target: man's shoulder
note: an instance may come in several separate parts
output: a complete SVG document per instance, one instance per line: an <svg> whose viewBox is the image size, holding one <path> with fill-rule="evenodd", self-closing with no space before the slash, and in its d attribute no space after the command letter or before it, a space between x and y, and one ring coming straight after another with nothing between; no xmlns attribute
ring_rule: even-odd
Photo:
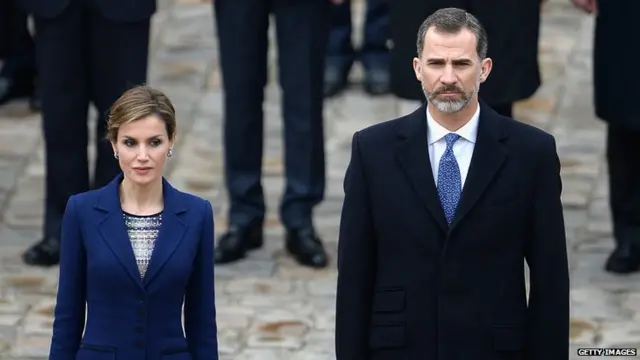
<svg viewBox="0 0 640 360"><path fill-rule="evenodd" d="M399 128L409 121L410 114L409 114L368 126L356 132L355 137L357 137L360 144L369 145L374 144L372 145L379 146L388 143L396 139Z"/></svg>
<svg viewBox="0 0 640 360"><path fill-rule="evenodd" d="M502 115L500 120L508 131L513 144L516 144L520 147L535 152L544 152L555 151L556 145L555 137L544 129L507 117L502 117Z"/></svg>

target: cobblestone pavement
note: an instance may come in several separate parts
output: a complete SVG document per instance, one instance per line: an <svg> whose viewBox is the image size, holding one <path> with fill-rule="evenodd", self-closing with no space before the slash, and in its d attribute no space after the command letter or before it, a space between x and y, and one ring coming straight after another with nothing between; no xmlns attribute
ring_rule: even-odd
<svg viewBox="0 0 640 360"><path fill-rule="evenodd" d="M540 52L545 84L534 97L518 105L516 113L519 119L549 130L557 137L563 165L564 199L572 269L572 346L640 346L640 275L617 277L605 274L601 266L613 245L606 199L607 183L603 158L604 126L592 116L590 58L592 19L574 10L567 0L550 0L545 4ZM264 184L271 208L266 225L266 246L238 264L216 267L219 336L222 359L251 360L332 360L335 284L335 261L328 270L316 271L301 268L282 252L282 229L276 216L277 202L283 186L282 179L280 101L277 85L272 83L267 90L265 113L267 118ZM0 223L0 360L45 359L48 352L56 287L57 269L34 269L21 265L18 254L38 238L42 215L43 183L43 155L38 114L27 113L25 104L16 104L0 110L0 201L2 216ZM211 199L217 214L217 233L224 231L225 193L222 182L220 77L217 68L217 53L210 5L202 0L164 0L155 19L149 82L164 89L175 100L179 116L179 144L171 165L170 179L178 187ZM342 195L342 177L349 158L351 136L356 129L412 111L417 104L399 101L389 97L369 98L356 86L340 97L326 103L326 126L328 173L326 199L316 212L316 224L335 260L337 231Z"/></svg>

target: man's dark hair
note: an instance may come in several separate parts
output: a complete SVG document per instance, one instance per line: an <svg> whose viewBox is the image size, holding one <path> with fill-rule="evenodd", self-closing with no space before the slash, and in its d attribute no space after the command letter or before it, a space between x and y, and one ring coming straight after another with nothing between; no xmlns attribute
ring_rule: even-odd
<svg viewBox="0 0 640 360"><path fill-rule="evenodd" d="M476 49L478 56L482 59L486 58L488 49L488 41L486 31L480 22L476 17L462 9L454 8L443 8L435 12L424 20L418 31L417 42L417 53L419 58L421 56L424 48L425 36L428 30L432 27L437 31L443 33L453 34L457 33L463 29L467 29L475 35L477 42Z"/></svg>

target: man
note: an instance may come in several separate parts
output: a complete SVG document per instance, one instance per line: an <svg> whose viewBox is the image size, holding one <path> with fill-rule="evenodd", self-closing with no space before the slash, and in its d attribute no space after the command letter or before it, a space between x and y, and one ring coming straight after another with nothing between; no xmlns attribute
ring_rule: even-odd
<svg viewBox="0 0 640 360"><path fill-rule="evenodd" d="M327 255L320 239L313 228L312 209L323 200L325 184L323 121L323 74L327 41L329 13L329 0L214 0L214 5L220 50L220 63L223 82L225 117L224 123L225 173L230 202L228 219L229 231L221 236L215 252L215 260L217 264L234 262L244 257L247 251L261 247L263 242L263 223L265 215L265 206L261 178L263 138L263 94L267 79L267 60L269 15L274 12L277 32L279 80L283 93L283 103L286 188L280 207L280 217L286 229L286 248L300 264L316 268L326 267L328 260ZM342 0L330 0L337 4Z"/></svg>
<svg viewBox="0 0 640 360"><path fill-rule="evenodd" d="M35 45L28 28L27 14L20 10L16 5L16 0L0 0L0 58L4 61L0 71L0 106L16 99L29 98L29 104L32 110L39 110L39 103L36 93Z"/></svg>
<svg viewBox="0 0 640 360"><path fill-rule="evenodd" d="M462 9L446 8L437 11L425 20L418 32L418 56L413 62L416 77L422 85L428 104L409 115L359 131L353 137L351 160L345 178L345 196L339 236L336 335L337 360L436 360L463 359L486 360L510 359L567 360L569 356L569 282L561 192L560 166L554 138L545 132L500 115L478 98L479 87L491 73L492 60L487 57L487 35L478 20ZM530 268L530 296L526 304L524 259Z"/></svg>
<svg viewBox="0 0 640 360"><path fill-rule="evenodd" d="M637 75L629 77L620 77L620 49L617 42L621 36L636 38L640 33L635 22L636 14L640 13L640 0L613 0L607 1L585 0L573 0L574 4L590 13L598 12L596 19L593 68L594 78L595 111L597 116L608 125L606 153L609 171L609 198L613 223L613 235L617 246L607 259L604 270L612 273L625 274L640 271L640 169L639 165L640 149L640 109L637 105L637 100L640 96L640 90L633 80L638 79Z"/></svg>
<svg viewBox="0 0 640 360"><path fill-rule="evenodd" d="M330 17L330 31L327 52L327 61L325 69L325 97L331 97L345 89L348 84L349 73L356 58L360 60L365 70L364 90L371 95L380 95L389 92L389 51L387 45L389 38L389 23L388 0L366 0L366 10L363 35L363 43L356 56L352 41L352 23L351 0L347 0L339 4L331 6Z"/></svg>
<svg viewBox="0 0 640 360"><path fill-rule="evenodd" d="M44 237L23 255L25 263L35 265L56 265L59 260L59 244L61 220L68 199L71 195L106 185L120 172L109 142L105 140L106 124L105 117L111 105L126 89L146 81L150 20L155 10L155 0L132 1L128 0L23 0L19 3L35 18L37 63L41 93L46 162L45 167L46 172ZM89 179L88 154L87 113L90 102L94 104L100 116L95 132L98 140L97 155L93 183Z"/></svg>
<svg viewBox="0 0 640 360"><path fill-rule="evenodd" d="M407 63L413 58L415 51L413 37L424 18L440 8L451 7L462 8L478 17L485 27L492 44L488 56L492 58L496 66L491 77L483 85L480 95L496 112L508 117L512 116L514 102L528 98L534 94L540 86L541 80L538 62L538 53L541 0L405 0L401 1L389 1L391 38L394 45L391 52L391 92L404 99L421 100L423 95L419 85L415 80L413 73Z"/></svg>

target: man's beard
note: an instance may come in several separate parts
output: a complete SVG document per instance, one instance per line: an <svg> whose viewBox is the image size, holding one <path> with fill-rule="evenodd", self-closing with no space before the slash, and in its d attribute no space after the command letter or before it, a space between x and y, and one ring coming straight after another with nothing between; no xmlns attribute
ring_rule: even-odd
<svg viewBox="0 0 640 360"><path fill-rule="evenodd" d="M476 80L476 85L470 92L465 93L463 89L455 85L448 85L442 86L430 93L426 90L425 85L421 83L422 90L428 102L434 105L440 112L449 114L456 113L465 108L473 97L478 94L480 87L480 79ZM460 94L460 98L457 99L453 98L446 98L444 99L437 97L444 93L455 93Z"/></svg>

